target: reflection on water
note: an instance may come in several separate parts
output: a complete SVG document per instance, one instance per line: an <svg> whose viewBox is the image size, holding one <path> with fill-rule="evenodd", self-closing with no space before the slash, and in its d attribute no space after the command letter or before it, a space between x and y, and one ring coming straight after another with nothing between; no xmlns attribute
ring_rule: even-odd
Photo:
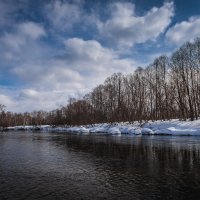
<svg viewBox="0 0 200 200"><path fill-rule="evenodd" d="M122 136L124 137L88 136L73 135L58 133L8 133L0 135L0 199L188 199L199 199L200 193L200 137L139 136L135 137Z"/></svg>

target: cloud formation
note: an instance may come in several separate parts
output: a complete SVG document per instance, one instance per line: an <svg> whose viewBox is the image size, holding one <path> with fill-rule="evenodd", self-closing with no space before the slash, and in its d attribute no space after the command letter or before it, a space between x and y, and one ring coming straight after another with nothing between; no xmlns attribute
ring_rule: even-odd
<svg viewBox="0 0 200 200"><path fill-rule="evenodd" d="M18 79L23 81L25 88L20 88L10 97L8 91L5 90L4 93L10 101L8 108L19 112L19 108L23 110L33 110L44 109L49 110L53 109L57 106L66 104L69 96L83 95L97 85L103 82L106 77L117 71L128 72L135 69L136 63L131 59L120 58L118 54L111 49L105 48L98 42L94 40L85 40L78 38L71 38L63 41L64 47L64 54L47 60L41 60L37 62L31 59L27 60L22 63L10 69L10 74Z"/></svg>
<svg viewBox="0 0 200 200"><path fill-rule="evenodd" d="M110 38L113 42L130 47L137 43L143 43L149 40L155 40L160 34L164 32L171 22L172 18L174 15L174 5L172 2L165 3L161 8L154 7L150 10L143 16L137 16L135 12L135 6L131 3L118 3L112 4L111 9L111 18L105 21L106 22L99 25L99 29L102 35Z"/></svg>
<svg viewBox="0 0 200 200"><path fill-rule="evenodd" d="M138 15L137 6L129 1L113 1L106 3L102 9L99 5L104 1L90 3L81 0L71 1L64 0L42 1L37 1L33 4L31 0L17 0L14 4L12 0L4 1L0 1L0 67L1 71L0 76L0 103L7 105L7 110L19 112L37 110L52 110L62 105L66 105L69 97L84 95L97 85L103 82L107 77L116 72L131 73L139 66L153 60L152 55L160 55L161 52L167 52L159 42L160 38L165 36L165 31L169 28L166 35L167 39L172 42L178 44L186 38L188 41L190 31L190 36L195 37L199 34L198 28L200 19L191 17L188 21L179 22L174 26L170 28L173 19L175 4L172 2L165 2L160 6L156 5L147 10L143 10ZM155 50L160 45L163 50Z"/></svg>
<svg viewBox="0 0 200 200"><path fill-rule="evenodd" d="M172 43L178 45L180 45L188 41L190 41L194 39L195 38L200 36L200 17L192 17L187 21L183 21L179 23L177 23L167 31L166 36L167 39Z"/></svg>
<svg viewBox="0 0 200 200"><path fill-rule="evenodd" d="M74 3L74 4L67 2L63 2L59 0L55 0L47 5L45 9L47 16L47 17L52 25L57 28L59 28L59 31L63 31L71 29L73 25L81 20L81 6L77 4Z"/></svg>
<svg viewBox="0 0 200 200"><path fill-rule="evenodd" d="M15 31L12 33L7 33L7 32L0 38L0 42L4 44L8 49L9 47L11 51L19 51L21 47L27 44L31 40L35 40L41 37L46 35L46 33L43 27L40 25L36 23L32 22L28 21L30 22L25 22L20 24L16 26Z"/></svg>

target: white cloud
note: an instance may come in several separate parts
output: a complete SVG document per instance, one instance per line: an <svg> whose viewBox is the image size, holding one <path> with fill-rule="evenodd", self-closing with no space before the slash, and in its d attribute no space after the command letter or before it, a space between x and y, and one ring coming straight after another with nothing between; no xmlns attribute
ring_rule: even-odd
<svg viewBox="0 0 200 200"><path fill-rule="evenodd" d="M23 81L24 85L23 89L18 89L13 93L9 93L10 89L3 91L3 94L10 97L10 102L8 105L5 100L4 103L7 107L7 110L18 111L28 111L44 109L45 110L51 110L57 108L58 106L67 104L68 97L77 95L78 94L84 95L97 85L103 82L112 73L120 71L124 73L127 73L133 70L139 65L130 59L120 58L116 52L110 49L104 47L98 42L94 40L85 40L78 38L71 38L64 41L66 54L58 58L53 58L46 60L34 61L34 59L21 62L10 70L10 74L20 80Z"/></svg>
<svg viewBox="0 0 200 200"><path fill-rule="evenodd" d="M7 107L13 106L14 104L14 103L10 97L4 94L0 94L0 104L7 105Z"/></svg>
<svg viewBox="0 0 200 200"><path fill-rule="evenodd" d="M48 60L46 61L41 62L43 63L39 63L32 61L28 62L12 68L11 71L12 74L18 77L22 80L28 84L32 84L35 85L40 88L45 88L46 86L49 90L57 87L55 86L60 84L59 83L63 85L67 83L77 82L82 80L80 74L76 71L67 66L65 61L53 60Z"/></svg>
<svg viewBox="0 0 200 200"><path fill-rule="evenodd" d="M17 86L14 91L9 88L0 92L4 96L0 96L1 101L6 105L8 110L20 112L44 109L45 110L50 110L66 104L69 96L75 96L77 93L84 94L105 80L109 76L115 72L132 73L139 64L130 58L125 58L126 54L121 55L120 51L115 51L114 49L105 47L94 38L98 38L105 43L109 41L104 38L111 39L118 44L127 46L131 46L137 43L143 43L149 40L156 39L165 29L169 24L173 15L173 3L166 3L160 8L153 8L143 16L136 16L134 9L134 4L128 3L118 3L112 4L111 18L105 21L105 23L101 22L98 14L92 12L92 14L84 12L83 7L77 3L71 3L58 0L50 1L44 12L48 15L49 22L46 31L42 24L28 21L13 25L11 29L7 29L0 39L0 57L4 72L7 76L12 78L7 79ZM100 32L99 36L93 35L90 40L85 40L81 38L75 38L76 33L71 32L72 38L67 38L63 39L64 35L62 31L66 31L72 28L75 24L88 31L95 31L93 26L98 26ZM50 38L41 42L41 38L49 34Z"/></svg>
<svg viewBox="0 0 200 200"><path fill-rule="evenodd" d="M37 99L38 98L38 94L39 94L36 90L32 89L25 89L21 91L20 96L22 98L30 98Z"/></svg>
<svg viewBox="0 0 200 200"><path fill-rule="evenodd" d="M90 84L94 86L100 83L102 83L105 78L113 73L117 71L122 71L126 73L127 72L132 70L136 65L136 63L132 60L124 59L120 59L118 54L114 51L110 49L104 47L98 42L94 40L87 40L87 41L77 38L73 38L65 41L66 51L66 61L68 66L71 66L71 69L77 70L80 74L84 74L85 78L89 78L90 80Z"/></svg>
<svg viewBox="0 0 200 200"><path fill-rule="evenodd" d="M90 40L86 41L82 39L78 38L72 38L64 41L65 47L65 54L60 58L56 58L39 62L33 60L16 66L11 69L11 73L27 83L35 86L40 89L55 90L53 89L59 90L63 88L68 88L76 90L87 88L91 88L98 84L103 82L106 77L117 71L121 71L126 72L133 70L136 64L133 60L125 59L120 59L119 55L111 49L105 48L98 42L94 40Z"/></svg>
<svg viewBox="0 0 200 200"><path fill-rule="evenodd" d="M25 38L23 36L16 34L9 33L5 33L5 34L1 39L1 43L5 44L7 46L5 47L12 48L12 50L18 51L22 45L24 45L26 42Z"/></svg>
<svg viewBox="0 0 200 200"><path fill-rule="evenodd" d="M200 17L192 17L187 21L183 21L179 23L176 24L167 31L166 36L167 40L174 44L179 45L183 44L185 42L193 40L195 38L200 36Z"/></svg>
<svg viewBox="0 0 200 200"><path fill-rule="evenodd" d="M39 39L41 37L46 35L46 33L43 27L40 25L34 22L23 22L25 23L18 24L15 29L12 33L6 33L0 38L0 42L5 45L6 48L9 48L10 51L19 51L21 47L30 42L33 40Z"/></svg>
<svg viewBox="0 0 200 200"><path fill-rule="evenodd" d="M74 67L78 70L82 69L81 68L85 71L87 69L91 71L96 70L94 71L100 70L101 66L98 70L96 66L99 66L101 62L99 61L105 62L109 62L114 59L118 57L117 56L113 50L102 47L100 43L95 40L90 40L86 41L82 39L78 38L70 38L72 39L68 39L63 43L65 43L66 51L66 58L70 61L68 62L72 62Z"/></svg>
<svg viewBox="0 0 200 200"><path fill-rule="evenodd" d="M171 20L174 15L174 4L171 2L167 2L161 8L154 7L143 16L136 16L134 9L136 9L134 5L130 3L116 3L112 5L111 14L111 18L104 23L99 23L99 28L101 35L109 38L118 44L127 46L131 47L136 43L143 43L149 40L155 40L160 34L164 32L171 22Z"/></svg>
<svg viewBox="0 0 200 200"><path fill-rule="evenodd" d="M67 2L63 2L59 0L52 1L52 2L46 6L46 10L47 16L52 24L54 25L52 26L59 28L59 31L67 29L70 29L74 23L78 22L80 20L81 14L80 6L77 4L72 4Z"/></svg>
<svg viewBox="0 0 200 200"><path fill-rule="evenodd" d="M0 94L0 104L6 105L6 110L14 112L22 112L38 110L44 110L49 111L53 109L57 108L61 105L65 105L67 104L67 100L69 96L67 95L66 91L44 91L36 90L32 88L22 89L17 89L13 92L11 94L10 89L9 87L8 89L4 89L4 90L0 92L5 94Z"/></svg>
<svg viewBox="0 0 200 200"><path fill-rule="evenodd" d="M43 27L40 25L36 23L32 22L27 22L19 24L18 28L20 33L23 33L21 34L29 37L33 39L37 39L41 37L46 35L46 33Z"/></svg>

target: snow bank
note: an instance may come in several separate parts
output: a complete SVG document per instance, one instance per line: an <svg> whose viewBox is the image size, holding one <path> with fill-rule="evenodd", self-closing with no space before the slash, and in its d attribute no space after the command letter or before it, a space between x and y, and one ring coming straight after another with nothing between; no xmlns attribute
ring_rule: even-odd
<svg viewBox="0 0 200 200"><path fill-rule="evenodd" d="M120 128L114 127L110 128L107 130L107 132L108 134L113 135L121 135L121 131L118 129Z"/></svg>
<svg viewBox="0 0 200 200"><path fill-rule="evenodd" d="M149 122L143 125L144 128L148 128L152 130L154 134L158 134L160 135L164 134L169 135L200 135L200 120L190 121L180 121L177 119L172 119L174 120L165 121L161 121Z"/></svg>
<svg viewBox="0 0 200 200"><path fill-rule="evenodd" d="M51 126L49 125L41 125L37 126L19 126L7 127L7 130L47 130L51 128Z"/></svg>
<svg viewBox="0 0 200 200"><path fill-rule="evenodd" d="M137 122L129 123L128 122L124 123L117 123L111 124L107 123L101 124L96 124L83 126L63 127L54 127L49 125L33 126L22 126L8 127L7 130L32 130L47 131L68 132L78 134L88 134L95 135L99 134L112 135L121 135L125 134L132 135L200 135L200 120L192 121L180 121L176 119L172 119L174 120L164 121L159 121L151 122L151 121L141 124Z"/></svg>
<svg viewBox="0 0 200 200"><path fill-rule="evenodd" d="M89 129L86 128L82 126L78 126L80 127L74 127L66 128L65 130L68 132L76 133L89 134Z"/></svg>

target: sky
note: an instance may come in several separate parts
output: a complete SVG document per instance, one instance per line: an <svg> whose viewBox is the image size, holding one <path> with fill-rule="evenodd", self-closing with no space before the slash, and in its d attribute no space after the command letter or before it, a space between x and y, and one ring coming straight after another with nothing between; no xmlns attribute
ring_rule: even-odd
<svg viewBox="0 0 200 200"><path fill-rule="evenodd" d="M145 67L152 62L157 57L164 54L169 56L186 41L191 41L200 35L200 1L196 0L185 1L181 0L120 0L118 1L112 0L7 0L0 0L0 103L5 105L7 111L18 112L30 112L36 110L44 110L49 111L67 105L69 97L80 97L92 90L96 86L103 83L106 78L114 73L121 72L125 74L132 73L139 66Z"/></svg>

